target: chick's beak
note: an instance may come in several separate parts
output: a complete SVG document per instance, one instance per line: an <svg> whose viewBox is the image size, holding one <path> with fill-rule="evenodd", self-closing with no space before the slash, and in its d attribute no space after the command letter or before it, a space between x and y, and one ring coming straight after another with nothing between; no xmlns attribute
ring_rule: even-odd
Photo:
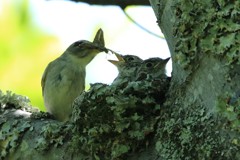
<svg viewBox="0 0 240 160"><path fill-rule="evenodd" d="M164 66L166 66L167 62L169 61L171 57L169 57L167 58L162 61L161 61L154 66L154 68L155 68L161 65Z"/></svg>
<svg viewBox="0 0 240 160"><path fill-rule="evenodd" d="M163 60L165 61L163 62L167 63L169 61L171 57L169 57Z"/></svg>
<svg viewBox="0 0 240 160"><path fill-rule="evenodd" d="M122 62L126 62L125 61L122 56L115 52L111 50L112 53L114 53L118 60L107 60L110 62L115 65L117 65Z"/></svg>

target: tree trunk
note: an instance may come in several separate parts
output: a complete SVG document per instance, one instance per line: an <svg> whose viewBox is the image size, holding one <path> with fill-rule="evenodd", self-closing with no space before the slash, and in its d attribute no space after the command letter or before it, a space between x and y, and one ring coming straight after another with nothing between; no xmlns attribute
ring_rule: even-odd
<svg viewBox="0 0 240 160"><path fill-rule="evenodd" d="M169 0L150 0L160 27L165 36L170 49L173 65L172 79L166 104L166 112L161 117L158 130L156 148L162 159L240 159L240 140L239 136L240 130L240 97L240 51L239 47L240 41L240 5L239 1L221 1L217 0L213 1Z"/></svg>
<svg viewBox="0 0 240 160"><path fill-rule="evenodd" d="M32 109L24 97L9 93L5 94L0 93L1 114L0 127L0 147L1 159L113 159L203 159L240 159L240 97L240 58L239 54L240 32L240 1L216 0L212 1L178 0L149 0L152 6L158 21L159 26L164 34L170 49L173 68L170 86L165 101L161 102L154 98L156 93L161 94L163 89L161 85L152 81L140 82L133 82L124 88L99 84L94 85L90 91L81 95L74 103L74 111L70 122L62 123L54 120L47 114L38 112ZM32 113L31 117L28 113Z"/></svg>

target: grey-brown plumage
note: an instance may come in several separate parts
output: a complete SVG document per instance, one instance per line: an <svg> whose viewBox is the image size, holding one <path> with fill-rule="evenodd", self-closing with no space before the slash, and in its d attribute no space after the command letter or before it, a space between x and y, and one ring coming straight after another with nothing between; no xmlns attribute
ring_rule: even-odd
<svg viewBox="0 0 240 160"><path fill-rule="evenodd" d="M150 58L144 61L141 66L139 70L138 71L137 79L139 80L148 78L152 79L156 79L165 78L167 77L166 72L166 65L170 58L164 59L159 58L157 57L153 57L155 58Z"/></svg>
<svg viewBox="0 0 240 160"><path fill-rule="evenodd" d="M155 98L157 102L161 104L162 103L165 101L166 94L168 90L170 83L171 78L166 76L166 65L170 58L165 59L157 58L150 58L146 60L145 59L138 71L137 81L144 82L148 83L150 86L154 86L155 88L154 90L158 92L149 93L150 96Z"/></svg>
<svg viewBox="0 0 240 160"><path fill-rule="evenodd" d="M121 55L117 53L114 52L114 53L118 59L118 61L112 60L107 60L116 66L118 70L118 75L113 82L113 84L116 84L121 83L127 81L132 81L136 79L137 73L140 66L143 61L142 59L134 55Z"/></svg>
<svg viewBox="0 0 240 160"><path fill-rule="evenodd" d="M44 103L47 111L54 115L57 120L64 121L68 120L70 115L72 111L72 104L75 98L83 92L85 88L85 82L86 70L85 68L97 54L103 51L107 52L108 50L104 47L104 43L103 30L99 29L95 37L93 43L85 40L78 41L71 44L61 56L55 60L49 63L47 67L44 72L41 83L42 89L42 94L44 99Z"/></svg>

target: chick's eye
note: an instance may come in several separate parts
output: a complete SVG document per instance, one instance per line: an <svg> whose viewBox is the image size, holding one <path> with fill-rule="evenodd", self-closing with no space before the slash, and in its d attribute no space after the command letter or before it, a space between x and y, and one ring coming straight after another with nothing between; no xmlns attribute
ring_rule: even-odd
<svg viewBox="0 0 240 160"><path fill-rule="evenodd" d="M133 57L129 57L128 60L129 61L133 61L135 59Z"/></svg>
<svg viewBox="0 0 240 160"><path fill-rule="evenodd" d="M147 68L150 68L154 65L152 63L148 62L146 65Z"/></svg>

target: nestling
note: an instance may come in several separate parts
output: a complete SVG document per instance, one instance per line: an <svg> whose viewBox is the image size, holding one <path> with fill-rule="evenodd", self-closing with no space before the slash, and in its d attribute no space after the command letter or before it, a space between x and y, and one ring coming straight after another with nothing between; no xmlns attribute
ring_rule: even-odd
<svg viewBox="0 0 240 160"><path fill-rule="evenodd" d="M134 81L136 77L137 73L137 71L141 65L141 64L143 61L142 59L134 55L121 55L117 53L112 51L116 56L118 60L107 60L116 66L119 72L117 77L114 81L113 84L120 83L125 80L126 81Z"/></svg>
<svg viewBox="0 0 240 160"><path fill-rule="evenodd" d="M75 98L83 92L85 88L86 67L97 54L103 51L108 52L109 51L105 48L103 32L100 28L95 36L94 41L90 42L85 40L77 41L70 45L62 55L54 61L50 62L44 72L41 83L42 89L42 93L44 101L44 104L48 112L50 112L57 120L62 121L67 121L72 111L72 104Z"/></svg>
<svg viewBox="0 0 240 160"><path fill-rule="evenodd" d="M141 66L138 72L137 81L141 82L145 82L150 84L150 86L155 86L155 89L153 90L158 91L152 94L149 93L149 95L155 99L158 103L162 104L165 100L167 93L170 84L171 78L166 75L166 65L170 58L164 59L159 58L155 57L157 58L150 58L144 61Z"/></svg>
<svg viewBox="0 0 240 160"><path fill-rule="evenodd" d="M166 71L166 65L170 58L170 57L166 59L163 59L155 57L156 58L150 58L144 61L141 66L138 72L137 79L138 80L144 79L147 78L156 79L163 78L167 78Z"/></svg>

